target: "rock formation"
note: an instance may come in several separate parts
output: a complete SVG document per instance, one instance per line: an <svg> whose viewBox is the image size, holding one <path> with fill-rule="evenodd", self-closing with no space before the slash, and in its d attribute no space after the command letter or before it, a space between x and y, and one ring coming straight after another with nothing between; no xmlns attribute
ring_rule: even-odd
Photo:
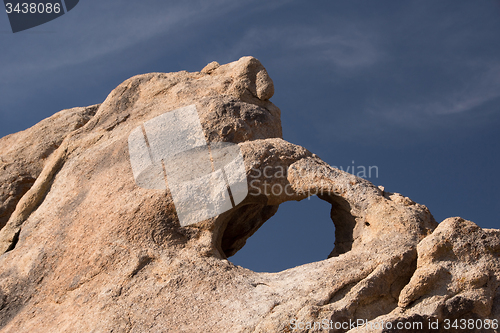
<svg viewBox="0 0 500 333"><path fill-rule="evenodd" d="M397 323L424 323L420 331L445 332L445 320L479 319L484 327L476 331L495 332L499 329L484 329L485 319L500 319L500 230L482 230L475 223L452 217L438 224L426 207L396 193L389 193L365 180L331 167L306 149L283 140L279 109L269 101L274 92L273 82L259 61L251 57L221 66L214 61L199 72L155 73L136 76L122 83L99 105L62 111L29 129L0 139L0 332L335 332L358 331L395 332ZM209 219L184 227L180 227L170 190L149 190L137 186L132 175L127 140L132 130L146 121L169 111L190 105L196 105L207 143L228 142L238 144L244 157L247 179L254 180L246 199L234 208ZM332 204L331 217L336 229L335 246L329 258L276 273L257 273L233 264L227 259L243 247L246 240L276 212L281 202L301 200L313 194ZM286 170L283 176L265 177L261 170ZM362 320L385 325L357 327L351 324ZM437 320L440 328L431 330L428 324ZM273 186L286 190L278 193L266 190Z"/></svg>

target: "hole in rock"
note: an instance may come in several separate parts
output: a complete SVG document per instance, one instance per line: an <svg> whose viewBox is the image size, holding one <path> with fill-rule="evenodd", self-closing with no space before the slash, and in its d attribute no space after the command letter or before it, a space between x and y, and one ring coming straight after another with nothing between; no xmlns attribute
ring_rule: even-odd
<svg viewBox="0 0 500 333"><path fill-rule="evenodd" d="M299 202L294 201L286 202L280 205L277 213L260 227L246 242L245 246L229 259L234 264L259 272L277 272L304 264L326 259L334 247L335 237L335 227L330 217L331 204L314 196Z"/></svg>
<svg viewBox="0 0 500 333"><path fill-rule="evenodd" d="M19 240L20 230L16 232L13 238L12 242L7 249L6 252L12 251L16 246Z"/></svg>

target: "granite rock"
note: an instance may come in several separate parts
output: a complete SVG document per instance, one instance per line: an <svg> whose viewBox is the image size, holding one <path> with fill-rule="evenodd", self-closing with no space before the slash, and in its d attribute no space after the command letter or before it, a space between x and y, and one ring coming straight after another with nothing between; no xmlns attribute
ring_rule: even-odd
<svg viewBox="0 0 500 333"><path fill-rule="evenodd" d="M274 92L273 82L260 62L251 56L229 64L211 63L199 72L155 73L136 76L119 85L101 105L62 111L25 131L0 139L1 217L0 245L0 332L284 332L361 331L367 328L335 328L334 324L360 320L410 321L452 318L499 318L500 230L483 230L471 222L452 217L438 225L427 208L400 194L386 192L368 181L334 168L306 149L283 140L279 109L269 101ZM170 190L152 190L138 187L132 174L127 139L134 128L168 111L195 104L207 143L225 142L239 145L244 161L249 193L236 207L211 218L181 227ZM257 273L231 263L230 257L242 248L249 237L274 215L283 202L301 200L315 194L332 205L331 218L335 226L335 246L328 258L276 273Z"/></svg>

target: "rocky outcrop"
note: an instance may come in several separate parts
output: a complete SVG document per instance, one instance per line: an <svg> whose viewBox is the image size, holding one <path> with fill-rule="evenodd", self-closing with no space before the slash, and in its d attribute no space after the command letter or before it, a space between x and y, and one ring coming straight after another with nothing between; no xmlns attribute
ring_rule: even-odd
<svg viewBox="0 0 500 333"><path fill-rule="evenodd" d="M83 126L96 112L98 105L85 108L76 108L59 112L51 117L44 120L27 130L18 133L12 134L0 139L0 229L4 227L20 199L31 187L40 174L50 155L57 149L68 134Z"/></svg>
<svg viewBox="0 0 500 333"><path fill-rule="evenodd" d="M282 139L280 110L269 101L275 89L264 67L255 58L245 57L236 62L221 66L214 61L199 72L157 73L136 76L119 85L101 105L63 111L29 129L0 140L1 186L0 275L0 332L298 332L393 331L398 322L429 324L438 320L442 332L445 319L500 319L500 231L481 229L471 222L456 218L448 219L438 225L426 207L396 193L388 193L367 181L331 167L314 154ZM235 207L211 218L183 227L179 223L172 195L169 190L151 190L137 186L132 173L127 140L132 130L168 111L195 104L206 141L210 144L221 142L238 144L244 160L249 192L245 199ZM276 212L280 203L307 198L315 194L332 205L331 217L336 229L335 246L329 258L276 273L257 273L232 264L228 259L245 245L245 241ZM365 320L375 324L384 321L385 327L352 325Z"/></svg>

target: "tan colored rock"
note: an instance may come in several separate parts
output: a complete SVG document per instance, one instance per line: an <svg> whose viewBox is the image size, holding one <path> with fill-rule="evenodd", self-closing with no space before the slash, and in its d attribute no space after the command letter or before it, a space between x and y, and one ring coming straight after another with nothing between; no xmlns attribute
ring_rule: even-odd
<svg viewBox="0 0 500 333"><path fill-rule="evenodd" d="M156 73L134 77L119 85L99 107L94 116L81 128L52 130L60 134L57 145L45 161L33 152L25 157L40 166L32 176L36 181L27 192L15 198L16 207L0 234L0 296L0 332L291 332L321 332L321 327L306 329L307 324L381 318L396 320L412 315L433 316L439 311L473 313L480 317L496 315L499 307L495 284L498 279L498 231L484 231L465 222L445 222L438 227L428 209L399 194L388 193L367 181L331 167L306 149L281 139L280 110L269 101L274 89L272 81L258 60L246 57L226 65L210 64L200 72ZM245 200L232 209L212 218L184 227L180 227L170 190L147 190L136 185L132 174L127 140L132 130L163 113L189 105L196 105L206 139L209 143L223 141L238 144L244 157L249 193ZM243 247L247 239L274 214L282 202L302 199L315 194L332 205L331 217L336 228L335 245L329 259L300 266L277 273L257 273L233 264L226 259ZM15 134L10 150L19 152L24 144L30 146L29 131ZM457 241L451 253L440 245L447 236ZM443 269L451 273L452 279L440 279ZM3 159L7 137L0 141ZM471 271L462 277L461 266ZM474 251L468 252L468 242Z"/></svg>
<svg viewBox="0 0 500 333"><path fill-rule="evenodd" d="M448 318L453 319L468 317L493 318L500 318L500 309L495 309L495 313L492 313L494 296L500 296L498 289L500 285L500 230L483 230L473 223L459 218L449 218L442 222L432 235L420 242L417 248L419 257L416 271L409 284L405 287L400 296L399 303L401 307L407 307L413 303L419 307L423 313L439 316L440 319ZM430 306L424 304L429 295L438 295L442 298L441 302L435 302Z"/></svg>
<svg viewBox="0 0 500 333"><path fill-rule="evenodd" d="M394 325L398 322L422 322L427 326L429 322L441 322L439 329L431 331L442 332L449 332L452 328L447 329L445 320L449 321L450 327L456 319L459 326L465 321L469 324L471 319L477 329L479 320L484 325L486 319L500 320L500 230L482 229L472 222L456 217L446 219L436 228L434 232L419 243L417 247L418 256L417 268L408 284L404 287L399 296L399 307L389 314L373 319L373 322L388 322ZM357 329L352 332L358 332L370 331L383 332L383 330ZM499 332L498 324L495 329L476 330L481 331ZM463 331L475 331L467 326Z"/></svg>
<svg viewBox="0 0 500 333"><path fill-rule="evenodd" d="M220 67L220 64L218 62L214 61L205 66L201 71L201 73L205 73L209 74L219 67Z"/></svg>
<svg viewBox="0 0 500 333"><path fill-rule="evenodd" d="M18 201L31 187L41 172L50 155L59 147L65 137L71 132L83 126L96 112L98 105L85 108L77 108L61 111L35 125L31 128L24 131L9 135L0 139L0 230L6 224Z"/></svg>

